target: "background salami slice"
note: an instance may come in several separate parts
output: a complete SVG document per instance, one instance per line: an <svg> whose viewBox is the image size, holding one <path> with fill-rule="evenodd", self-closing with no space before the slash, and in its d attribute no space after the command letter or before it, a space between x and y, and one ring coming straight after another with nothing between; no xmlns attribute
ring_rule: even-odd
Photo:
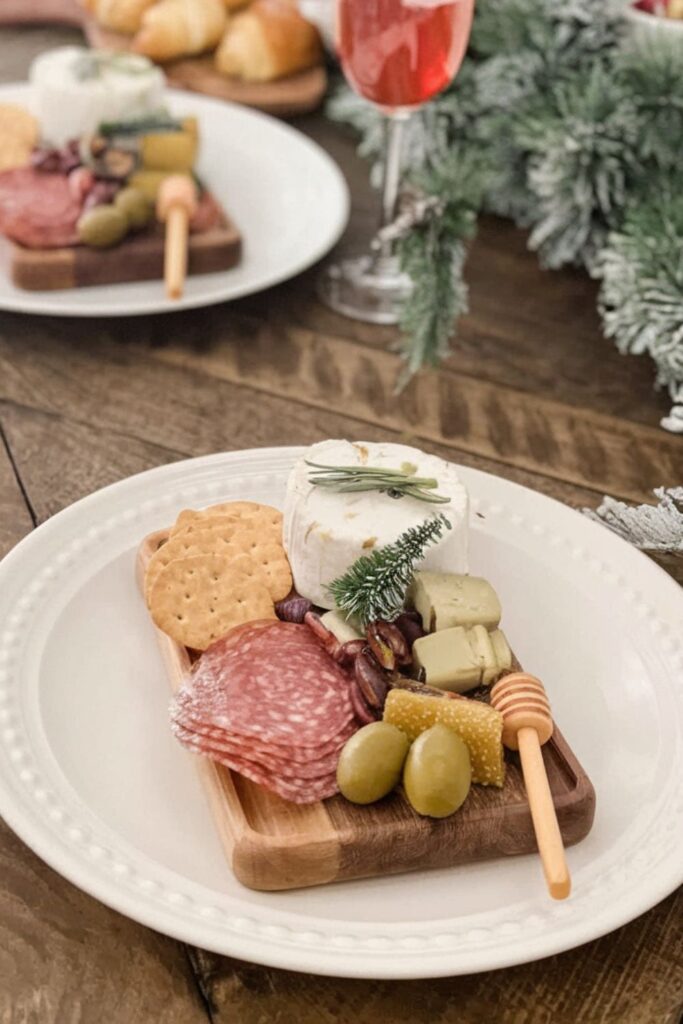
<svg viewBox="0 0 683 1024"><path fill-rule="evenodd" d="M40 172L30 167L9 170L0 173L0 232L18 243L31 248L49 248L77 244L76 225L81 212L81 202L75 198L70 189L66 175Z"/></svg>

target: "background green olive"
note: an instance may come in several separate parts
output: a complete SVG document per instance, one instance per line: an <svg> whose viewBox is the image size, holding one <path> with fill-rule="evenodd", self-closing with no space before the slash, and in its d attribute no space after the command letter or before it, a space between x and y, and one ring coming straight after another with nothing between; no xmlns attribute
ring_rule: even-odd
<svg viewBox="0 0 683 1024"><path fill-rule="evenodd" d="M127 219L129 226L136 229L140 229L148 224L152 217L152 206L143 192L139 189L130 186L121 190L114 199L114 205Z"/></svg>
<svg viewBox="0 0 683 1024"><path fill-rule="evenodd" d="M388 723L379 721L363 727L349 739L342 750L337 769L337 781L341 792L349 801L359 804L368 804L380 799L391 791L399 781L402 767L408 751L409 742L403 731Z"/></svg>
<svg viewBox="0 0 683 1024"><path fill-rule="evenodd" d="M471 781L471 770L469 749L460 736L443 724L438 724L423 732L414 742L407 756L403 773L403 787L411 806L421 815L439 818L452 814L463 804L469 792Z"/></svg>
<svg viewBox="0 0 683 1024"><path fill-rule="evenodd" d="M99 205L82 215L78 222L77 229L80 240L87 245L100 248L106 248L117 244L124 238L128 231L128 222L125 216L112 205Z"/></svg>

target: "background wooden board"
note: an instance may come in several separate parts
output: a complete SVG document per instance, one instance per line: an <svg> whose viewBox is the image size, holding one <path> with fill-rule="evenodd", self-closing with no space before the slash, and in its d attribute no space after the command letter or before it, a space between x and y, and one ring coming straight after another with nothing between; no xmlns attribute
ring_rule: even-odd
<svg viewBox="0 0 683 1024"><path fill-rule="evenodd" d="M164 227L156 223L140 232L129 236L113 248L100 250L81 245L47 250L33 250L12 243L10 262L12 278L16 286L30 290L49 290L147 280L162 280L164 263ZM188 245L188 271L190 275L225 271L238 264L241 254L242 240L236 225L225 215L220 223L206 231L190 233Z"/></svg>
<svg viewBox="0 0 683 1024"><path fill-rule="evenodd" d="M327 72L322 64L273 82L251 83L222 75L215 68L212 54L193 58L184 58L165 64L164 69L169 85L253 107L277 116L287 117L311 111L320 105L327 88ZM63 24L82 27L87 40L92 46L116 50L129 49L129 37L101 28L77 0L0 0L0 25Z"/></svg>
<svg viewBox="0 0 683 1024"><path fill-rule="evenodd" d="M250 83L227 77L216 70L212 54L175 60L164 65L164 69L169 85L256 108L271 114L286 117L311 111L319 105L327 89L327 73L322 65L305 70L273 82L259 83ZM102 29L92 18L84 18L83 25L86 37L92 46L110 49L128 49L129 37Z"/></svg>
<svg viewBox="0 0 683 1024"><path fill-rule="evenodd" d="M0 541L7 547L38 523L94 489L155 465L216 450L273 444L307 444L326 436L362 436L374 440L417 437L411 394L397 401L385 387L386 372L398 368L397 356L386 353L385 378L378 381L374 361L396 338L395 332L351 322L324 310L314 299L314 270L263 295L204 311L113 321L50 319L0 313ZM400 983L322 978L252 965L192 949L136 926L75 890L4 829L0 834L0 1021L4 1024L139 1024L212 1022L220 1024L481 1024L679 1024L683 1007L683 889L620 930L584 946L530 965L463 977ZM650 360L623 356L601 335L595 310L595 283L577 272L541 272L521 233L506 222L485 220L467 262L472 311L461 324L455 350L444 369L424 379L424 400L439 402L441 388L485 383L504 411L510 395L526 402L528 415L505 436L479 390L458 433L424 443L434 452L535 488L574 507L596 506L603 493L646 501L652 486L682 482L683 439L664 434L656 425L668 408L666 396L653 391ZM340 252L364 245L376 221L377 203L350 137L317 116L296 123L325 146L340 163L353 190L352 220ZM79 41L78 30L36 27L0 30L0 79L24 79L31 57L46 47ZM357 397L356 412L347 413L336 390L345 359L353 359L354 373L347 386ZM304 356L289 337L305 337L309 348L307 371L297 390L292 383ZM683 582L683 559L656 559ZM592 454L595 416L602 430L598 455ZM545 430L556 440L554 452L541 453ZM531 416L538 398L544 399L542 421ZM660 444L668 454L669 469L657 463ZM228 373L222 369L222 353L232 356Z"/></svg>

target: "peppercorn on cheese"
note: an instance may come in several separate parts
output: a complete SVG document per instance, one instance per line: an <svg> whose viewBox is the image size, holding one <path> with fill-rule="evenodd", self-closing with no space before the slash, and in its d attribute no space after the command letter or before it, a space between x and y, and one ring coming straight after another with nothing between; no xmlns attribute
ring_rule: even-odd
<svg viewBox="0 0 683 1024"><path fill-rule="evenodd" d="M383 719L403 730L411 742L424 731L436 724L441 723L453 729L467 744L470 754L472 770L472 781L481 784L503 787L505 774L502 740L503 719L501 714L485 703L461 697L438 697L397 689L390 690L386 700Z"/></svg>
<svg viewBox="0 0 683 1024"><path fill-rule="evenodd" d="M284 511L283 539L298 593L325 609L335 607L328 589L333 580L344 574L358 558L395 541L410 527L417 527L437 511L445 516L450 526L428 550L420 566L437 571L467 572L468 496L453 464L414 448L399 444L328 440L314 445L295 463L288 480ZM314 485L310 480L311 468L307 462L331 466L364 466L398 470L411 475L436 479L438 493L449 499L448 503L433 505L408 495L395 497L383 490L341 492Z"/></svg>

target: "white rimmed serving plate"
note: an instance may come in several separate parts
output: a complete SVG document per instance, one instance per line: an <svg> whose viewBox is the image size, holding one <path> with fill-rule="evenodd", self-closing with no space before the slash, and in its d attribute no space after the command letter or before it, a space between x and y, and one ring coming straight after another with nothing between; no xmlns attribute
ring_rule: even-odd
<svg viewBox="0 0 683 1024"><path fill-rule="evenodd" d="M0 565L0 811L12 828L57 871L100 900L150 927L211 950L266 964L338 976L429 977L504 967L568 949L616 928L654 905L681 883L683 827L682 760L683 592L648 559L605 529L552 500L499 478L462 468L472 500L471 570L490 578L502 597L505 628L524 666L544 679L558 723L594 783L597 796L596 822L587 838L567 852L575 889L564 904L548 900L537 860L532 856L283 893L259 893L240 887L228 870L189 756L177 745L167 725L168 683L134 573L136 551L142 536L169 523L180 508L240 497L281 504L289 468L301 449L277 448L213 455L154 469L101 490L61 512L24 540Z"/></svg>
<svg viewBox="0 0 683 1024"><path fill-rule="evenodd" d="M107 317L164 313L216 304L263 290L298 274L324 256L340 237L349 217L349 193L342 172L320 146L286 123L250 108L170 88L166 92L169 109L179 116L196 116L199 122L200 152L197 171L240 229L243 240L243 255L239 265L227 271L189 277L181 300L166 299L162 280L47 291L29 291L16 288L9 276L10 247L0 236L0 309L43 315ZM28 84L0 85L0 103L17 103L31 109L32 91Z"/></svg>

